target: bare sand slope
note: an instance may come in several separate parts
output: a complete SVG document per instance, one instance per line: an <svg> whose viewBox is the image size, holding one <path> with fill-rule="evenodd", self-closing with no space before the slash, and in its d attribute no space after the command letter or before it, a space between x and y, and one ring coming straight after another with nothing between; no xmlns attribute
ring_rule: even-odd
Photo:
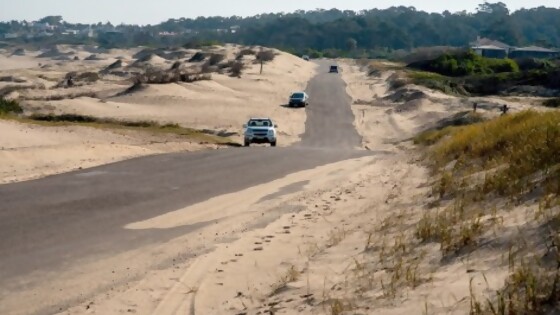
<svg viewBox="0 0 560 315"><path fill-rule="evenodd" d="M474 102L478 104L478 112L490 117L500 115L500 105L508 104L510 111L518 111L531 108L536 109L535 105L540 103L541 99L536 98L494 97L462 97L452 96L420 86L410 84L397 88L392 88L391 85L401 74L393 70L381 71L370 75L368 65L360 65L354 61L344 60L340 63L343 69L342 75L347 84L347 91L354 101L353 110L356 118L355 125L363 138L363 145L368 148L376 148L409 139L429 127L433 127L436 122L456 114L471 111Z"/></svg>
<svg viewBox="0 0 560 315"><path fill-rule="evenodd" d="M30 107L47 106L56 112L76 113L101 117L113 117L136 120L154 120L162 122L173 122L196 129L219 130L235 134L239 141L243 123L251 116L267 116L272 118L278 123L280 135L279 145L287 145L299 140L300 135L304 132L305 111L291 109L284 107L291 92L305 89L309 80L315 73L316 65L289 54L277 51L277 55L274 60L264 65L263 73L260 75L260 65L248 61L240 78L232 77L227 74L212 73L212 79L208 81L201 81L190 83L174 83L158 85L148 85L143 89L122 96L110 97L124 88L110 81L101 82L91 86L73 89L75 94L113 90L112 94L108 92L102 102L93 97L81 97L56 101L29 102ZM233 46L227 46L219 50L228 55L235 55L235 51L241 49ZM161 61L161 57L155 57Z"/></svg>
<svg viewBox="0 0 560 315"><path fill-rule="evenodd" d="M0 120L0 161L0 183L6 183L32 179L82 168L86 168L134 157L153 154L172 152L196 150L213 147L166 135L156 135L145 132L133 132L124 130L112 131L88 127L72 126L44 126Z"/></svg>
<svg viewBox="0 0 560 315"><path fill-rule="evenodd" d="M154 68L169 69L176 60L190 67L201 67L196 63L187 62L197 51L178 49L161 55L173 57L168 60L140 48L124 50L106 50L82 46L59 45L52 49L35 52L19 51L17 56L6 52L0 56L0 77L4 78L0 85L0 91L8 91L4 98L19 100L27 113L92 115L96 117L138 121L156 121L164 123L177 123L185 127L206 130L228 136L234 141L241 142L242 126L250 116L267 116L273 118L279 126L279 146L285 146L296 142L304 131L305 111L283 107L292 91L304 89L308 81L315 73L316 65L295 56L278 51L273 61L265 63L262 75L259 64L255 64L249 57L244 58L245 68L240 78L231 77L227 74L212 73L212 80L189 83L148 84L138 91L122 94L132 84L130 78L138 71ZM181 139L149 135L145 133L123 135L118 133L87 128L69 127L47 128L9 122L1 122L0 155L10 162L0 165L0 183L19 181L120 160L141 155L199 149L205 147L194 143L183 143ZM232 45L212 48L204 53L222 54L233 60L243 47ZM88 76L71 87L64 86L64 78L71 72ZM104 74L103 70L120 59L122 63L110 74ZM136 63L136 68L126 68Z"/></svg>
<svg viewBox="0 0 560 315"><path fill-rule="evenodd" d="M370 77L362 67L351 61L343 61L342 66L342 75L347 84L347 92L354 100L353 110L356 118L355 124L363 139L363 146L370 148L375 148L408 139L437 120L447 117L463 108L457 99L417 87L406 87L399 92L391 89L390 80L396 73L388 70ZM409 91L405 89L414 89Z"/></svg>

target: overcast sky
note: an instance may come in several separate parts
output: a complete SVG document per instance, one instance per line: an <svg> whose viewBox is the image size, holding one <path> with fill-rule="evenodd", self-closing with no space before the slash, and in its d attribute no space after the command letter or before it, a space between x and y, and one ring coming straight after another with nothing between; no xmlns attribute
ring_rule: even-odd
<svg viewBox="0 0 560 315"><path fill-rule="evenodd" d="M445 1L441 0L410 0L406 1L390 0L0 0L0 20L25 20L32 21L48 15L62 15L66 21L87 23L104 22L110 21L114 24L126 23L131 24L156 24L171 18L206 16L229 16L233 15L246 16L269 12L290 12L300 9L309 10L319 8L328 9L332 8L356 10L377 8L381 9L399 5L413 6L420 10L432 12L440 12L447 10L453 12L465 10L474 11L479 3L485 2L478 0ZM560 0L502 0L512 10L537 6L560 7Z"/></svg>

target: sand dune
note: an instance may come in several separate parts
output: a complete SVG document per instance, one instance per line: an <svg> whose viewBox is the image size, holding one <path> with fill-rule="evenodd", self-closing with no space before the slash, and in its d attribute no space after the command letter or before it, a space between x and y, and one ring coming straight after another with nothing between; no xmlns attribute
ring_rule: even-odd
<svg viewBox="0 0 560 315"><path fill-rule="evenodd" d="M304 89L307 82L315 73L315 65L292 55L277 51L275 60L265 65L263 74L259 73L260 67L249 58L245 60L246 66L240 78L231 78L228 73L211 73L211 80L190 83L148 84L139 89L124 93L132 84L132 78L137 74L153 68L169 70L176 58L189 58L200 50L175 49L157 50L141 48L108 50L85 46L58 45L39 52L20 51L21 56L11 55L7 52L0 56L0 77L18 78L26 82L0 82L0 89L11 89L4 97L20 100L26 113L57 114L69 113L127 120L149 120L164 123L178 123L185 127L226 132L234 135L232 140L241 142L242 125L252 116L270 116L280 125L279 146L287 145L297 141L304 130L305 112L291 110L281 106L286 103L291 91ZM27 132L46 145L35 144L25 147L15 147L0 152L10 161L0 172L0 182L29 179L82 167L87 167L133 156L201 147L194 145L179 145L161 149L146 148L140 139L149 137L142 135L132 143L127 139L107 132L93 131L87 128L57 128L51 129L6 122L2 122L2 133L7 136L0 140L0 146L8 147L7 141L12 138L25 143L21 136ZM234 45L204 49L205 54L220 53L233 60L243 47ZM92 138L96 143L96 150L86 149L89 145L79 140ZM67 86L66 80L69 73L73 73L74 86ZM185 63L184 67L196 66L200 68L201 63ZM62 154L55 154L59 148ZM81 60L73 60L75 55ZM35 158L27 158L32 153Z"/></svg>
<svg viewBox="0 0 560 315"><path fill-rule="evenodd" d="M482 98L462 99L412 85L391 90L389 82L396 76L392 70L371 75L355 62L341 61L342 74L354 103L355 125L367 149L384 150L387 154L340 162L292 174L274 181L123 226L126 230L167 229L215 220L216 224L207 225L188 235L84 265L74 266L57 275L44 275L45 286L22 298L31 305L40 305L46 295L59 300L68 299L66 292L52 292L51 287L65 287L77 292L90 292L85 301L61 314L97 313L173 314L194 312L198 314L340 314L346 311L358 314L431 314L468 313L471 292L493 292L502 286L508 270L494 263L501 257L495 252L476 253L465 261L453 260L440 266L441 258L437 245L412 243L412 232L429 200L429 171L419 164L420 158L408 140L418 132L435 125L442 119L471 109L472 102L481 102L480 113L494 116L502 98ZM53 101L27 101L26 110L74 113L134 120L147 119L176 123L195 128L240 132L242 123L250 116L272 116L279 124L283 144L297 141L304 128L305 114L282 107L290 91L303 88L316 69L313 65L281 52L259 75L259 65L250 64L239 79L223 74L213 74L210 81L149 85L120 96L70 98ZM0 175L6 180L31 177L138 155L198 148L178 142L170 145L152 145L146 135L119 133L80 127L56 127L32 126L0 121L0 133L10 136L0 140L0 158L11 162L0 166ZM118 79L105 79L101 82L77 88L63 89L67 92L119 90ZM215 50L225 50L230 59L241 47L229 45ZM525 99L511 102L514 111L530 106ZM49 74L63 76L70 66L66 65ZM4 303L15 308L21 300L13 299ZM138 51L117 52L129 57ZM43 91L27 92L22 97ZM119 87L123 92L130 84Z"/></svg>

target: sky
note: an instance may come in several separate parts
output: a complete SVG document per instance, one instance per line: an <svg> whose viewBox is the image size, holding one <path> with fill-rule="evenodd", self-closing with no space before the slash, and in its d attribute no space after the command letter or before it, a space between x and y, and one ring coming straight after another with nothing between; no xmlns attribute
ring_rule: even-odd
<svg viewBox="0 0 560 315"><path fill-rule="evenodd" d="M62 15L65 21L76 23L85 23L110 22L114 24L156 24L171 18L189 18L201 16L248 16L261 13L276 12L291 12L299 9L308 10L319 8L328 9L333 8L355 10L370 9L377 8L382 9L394 6L413 6L420 10L431 12L442 12L446 10L453 12L465 10L474 11L483 0L455 0L451 1L433 0L410 0L406 1L390 0L224 0L0 0L0 21L19 20L25 20L32 21L48 15ZM560 0L501 0L512 10L542 6L559 8ZM488 2L499 2L499 0L491 0Z"/></svg>

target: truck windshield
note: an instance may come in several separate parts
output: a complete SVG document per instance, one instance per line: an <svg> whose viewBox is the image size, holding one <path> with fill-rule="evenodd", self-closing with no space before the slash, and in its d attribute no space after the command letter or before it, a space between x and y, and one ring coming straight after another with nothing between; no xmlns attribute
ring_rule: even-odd
<svg viewBox="0 0 560 315"><path fill-rule="evenodd" d="M271 121L267 120L253 120L249 121L248 125L253 127L260 126L264 127L268 127L272 125Z"/></svg>
<svg viewBox="0 0 560 315"><path fill-rule="evenodd" d="M302 93L295 93L290 97L293 98L299 98L297 99L301 98L304 98L304 94Z"/></svg>

